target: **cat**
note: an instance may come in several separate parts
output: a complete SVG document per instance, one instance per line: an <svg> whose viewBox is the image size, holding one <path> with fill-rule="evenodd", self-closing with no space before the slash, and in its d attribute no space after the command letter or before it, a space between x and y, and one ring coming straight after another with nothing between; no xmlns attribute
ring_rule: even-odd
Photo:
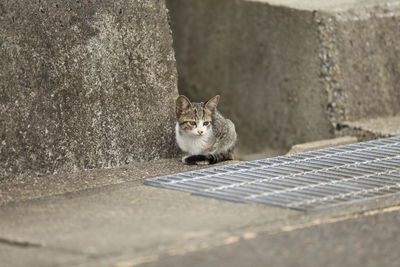
<svg viewBox="0 0 400 267"><path fill-rule="evenodd" d="M235 126L231 120L225 118L217 109L220 97L219 94L213 97L205 103L192 103L185 95L180 95L176 101L176 141L180 149L189 155L182 157L182 163L190 165L195 165L214 164L223 161L233 159L233 151L237 140L237 136Z"/></svg>

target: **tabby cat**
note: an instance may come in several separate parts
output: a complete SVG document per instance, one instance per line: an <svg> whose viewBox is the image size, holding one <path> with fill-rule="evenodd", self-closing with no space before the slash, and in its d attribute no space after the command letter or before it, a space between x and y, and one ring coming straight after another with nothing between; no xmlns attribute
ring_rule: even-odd
<svg viewBox="0 0 400 267"><path fill-rule="evenodd" d="M176 129L176 141L181 150L188 154L181 159L183 163L191 165L213 164L221 161L233 159L233 152L237 137L234 124L231 120L224 118L217 108L220 96L218 94L205 103L193 103L186 97L182 95L176 99L176 114L177 118Z"/></svg>

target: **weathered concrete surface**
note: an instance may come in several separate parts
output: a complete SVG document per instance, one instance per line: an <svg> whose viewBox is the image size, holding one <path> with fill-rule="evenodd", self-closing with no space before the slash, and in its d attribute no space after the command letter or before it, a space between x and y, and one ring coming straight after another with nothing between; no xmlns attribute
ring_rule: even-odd
<svg viewBox="0 0 400 267"><path fill-rule="evenodd" d="M27 261L32 266L115 266L131 266L135 263L155 260L163 255L178 255L203 249L209 249L265 233L269 234L317 225L335 222L372 214L386 212L383 208L398 205L400 200L395 198L370 202L340 209L308 214L302 212L262 205L251 205L225 202L194 196L181 192L144 186L141 179L130 182L39 199L9 203L0 207L0 262L6 266L26 266ZM400 210L395 207L387 210ZM130 264L120 265L127 262Z"/></svg>
<svg viewBox="0 0 400 267"><path fill-rule="evenodd" d="M235 159L246 161L261 159L279 156L283 155L287 153L287 149L280 148L276 149L271 149L269 146L269 148L257 153L251 153L251 151L245 149L241 149L235 156Z"/></svg>
<svg viewBox="0 0 400 267"><path fill-rule="evenodd" d="M6 179L0 181L0 206L12 202L16 202L69 193L87 190L115 184L120 184L125 182L136 181L141 179L181 172L199 169L209 167L207 166L191 166L182 164L181 159L175 158L171 159L166 159L129 164L122 167L107 169L99 169L83 171L71 173L64 173L42 176L21 175ZM224 161L215 165L221 165L233 163L237 163L239 161Z"/></svg>
<svg viewBox="0 0 400 267"><path fill-rule="evenodd" d="M390 116L388 117L381 117L368 119L364 119L356 121L343 122L343 123L339 125L338 135L349 135L357 136L358 141L364 141L373 139L382 138L400 135L400 116Z"/></svg>
<svg viewBox="0 0 400 267"><path fill-rule="evenodd" d="M118 166L135 161L171 157L177 153L173 136L174 100L177 95L176 80L176 70L170 30L164 1L121 1L90 0L74 1L36 1L12 0L0 2L0 179L22 173L39 174Z"/></svg>
<svg viewBox="0 0 400 267"><path fill-rule="evenodd" d="M398 252L400 231L398 225L400 221L400 211L391 213L374 215L353 220L349 220L332 224L322 224L299 230L271 235L265 234L245 236L232 244L210 249L188 253L184 255L158 257L154 262L140 265L144 267L157 266L169 267L188 266L269 266L285 267L290 266L304 267L323 266L330 267L343 266L362 267L391 266L395 267L399 266L400 256Z"/></svg>
<svg viewBox="0 0 400 267"><path fill-rule="evenodd" d="M318 50L318 32L311 12L271 6L264 3L241 1L222 0L217 3L211 0L199 1L171 0L166 2L170 11L179 76L178 85L180 92L196 100L206 99L217 93L221 94L219 109L236 124L239 138L239 148L241 154L248 152L255 153L270 147L274 149L289 149L293 144L333 137L333 131L324 108L327 96L321 88L318 76L320 61L316 54Z"/></svg>
<svg viewBox="0 0 400 267"><path fill-rule="evenodd" d="M221 244L234 233L255 223L263 225L267 221L274 222L277 217L281 218L300 213L271 207L260 207L256 205L244 205L224 202L192 196L186 193L143 186L141 180L117 185L37 200L4 205L0 207L0 237L4 240L33 244L23 251L20 246L14 246L20 253L21 258L31 258L31 266L41 266L50 261L39 255L47 254L48 250L54 250L58 252L52 256L51 263L63 266L67 264L86 266L110 266L114 263L127 259L137 258L192 246L198 247L202 244ZM15 253L2 254L0 261L8 266L24 266L13 264ZM32 255L30 250L37 251L36 255ZM71 262L71 254L77 256Z"/></svg>
<svg viewBox="0 0 400 267"><path fill-rule="evenodd" d="M288 149L295 144L324 139L333 138L336 125L344 121L400 114L400 74L400 34L398 27L400 20L400 0L309 1L289 0L238 0L205 1L187 0L168 0L167 5L170 10L179 77L179 92L198 100L207 98L217 93L221 94L221 110L236 123L240 139L239 143L240 149L253 153L264 150L268 147L275 149Z"/></svg>
<svg viewBox="0 0 400 267"><path fill-rule="evenodd" d="M336 11L341 11L348 10L354 8L359 8L361 5L365 7L368 6L374 6L378 3L382 3L382 1L372 0L329 0L325 1L313 0L304 1L294 0L247 0L245 1L262 2L267 3L273 5L283 5L291 8L305 10L316 11L314 10L323 11L329 11L327 12ZM384 3L389 5L396 4L397 0L385 0Z"/></svg>
<svg viewBox="0 0 400 267"><path fill-rule="evenodd" d="M59 251L55 249L44 249L41 247L21 246L17 246L0 244L0 259L2 259L2 266L16 267L17 266L47 267L62 266L71 266L78 261L86 262L87 256L74 252L63 251Z"/></svg>
<svg viewBox="0 0 400 267"><path fill-rule="evenodd" d="M357 138L353 136L342 136L344 137L339 137L331 139L323 140L316 141L292 146L292 147L287 154L291 154L298 153L315 150L330 147L339 146L348 144L357 143Z"/></svg>
<svg viewBox="0 0 400 267"><path fill-rule="evenodd" d="M321 41L323 54L322 58L323 82L330 94L329 110L332 122L338 123L363 119L390 116L400 114L400 90L399 86L400 80L400 43L400 33L398 29L400 22L400 1L370 1L364 6L360 1L359 5L349 9L316 16L316 20L319 24L320 36L325 39Z"/></svg>

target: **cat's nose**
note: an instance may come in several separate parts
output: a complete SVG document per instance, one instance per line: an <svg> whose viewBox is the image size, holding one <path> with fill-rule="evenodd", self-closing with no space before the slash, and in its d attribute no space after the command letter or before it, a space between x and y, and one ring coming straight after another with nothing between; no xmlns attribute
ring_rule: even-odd
<svg viewBox="0 0 400 267"><path fill-rule="evenodd" d="M201 135L203 134L203 131L202 130L198 130L198 134Z"/></svg>

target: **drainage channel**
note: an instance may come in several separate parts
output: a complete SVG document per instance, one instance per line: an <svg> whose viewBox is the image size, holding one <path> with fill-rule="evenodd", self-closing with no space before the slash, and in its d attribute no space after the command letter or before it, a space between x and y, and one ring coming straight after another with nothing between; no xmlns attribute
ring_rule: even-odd
<svg viewBox="0 0 400 267"><path fill-rule="evenodd" d="M365 142L301 153L210 168L164 176L151 178L145 180L146 185L189 192L199 196L244 203L259 203L306 211L318 210L356 203L373 199L400 195L400 136Z"/></svg>

